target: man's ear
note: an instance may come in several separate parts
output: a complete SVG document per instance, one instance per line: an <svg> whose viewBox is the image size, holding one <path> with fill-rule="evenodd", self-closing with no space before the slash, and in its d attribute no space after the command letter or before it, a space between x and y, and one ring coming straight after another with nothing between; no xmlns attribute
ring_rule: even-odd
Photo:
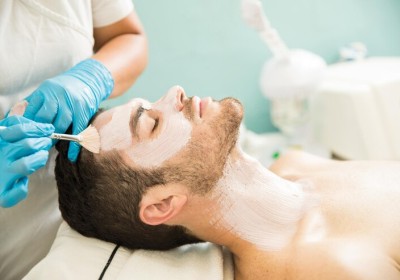
<svg viewBox="0 0 400 280"><path fill-rule="evenodd" d="M140 218L143 223L150 225L158 225L166 223L178 214L179 214L183 207L187 201L187 194L180 189L173 185L160 185L149 188L143 195L140 205Z"/></svg>

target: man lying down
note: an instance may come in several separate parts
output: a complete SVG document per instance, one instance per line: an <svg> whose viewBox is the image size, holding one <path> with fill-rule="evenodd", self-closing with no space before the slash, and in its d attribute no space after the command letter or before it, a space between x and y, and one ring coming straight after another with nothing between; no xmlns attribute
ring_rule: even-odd
<svg viewBox="0 0 400 280"><path fill-rule="evenodd" d="M400 162L341 162L323 159L297 152L287 154L273 164L269 170L240 150L237 144L238 131L242 118L242 106L237 100L229 98L217 102L210 99L188 98L180 87L173 87L163 98L152 104L142 99L135 99L124 105L99 113L93 122L101 137L101 153L96 155L83 150L75 166L67 158L67 143L58 143L59 154L56 166L60 208L64 219L71 227L86 236L94 237L132 248L164 250L185 244L208 241L225 246L232 252L236 279L400 279Z"/></svg>

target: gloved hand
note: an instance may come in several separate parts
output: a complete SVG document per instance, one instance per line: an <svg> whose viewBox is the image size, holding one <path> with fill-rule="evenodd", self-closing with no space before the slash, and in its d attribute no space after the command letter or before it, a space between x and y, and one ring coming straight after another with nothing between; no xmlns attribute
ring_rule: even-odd
<svg viewBox="0 0 400 280"><path fill-rule="evenodd" d="M0 126L6 127L0 130L0 207L9 207L13 206L22 200L26 198L28 191L28 176L46 164L48 157L48 151L52 145L51 139L47 137L54 132L54 127L50 124L37 123L20 116L12 116L0 121Z"/></svg>
<svg viewBox="0 0 400 280"><path fill-rule="evenodd" d="M114 86L114 82L110 72L106 69L104 65L93 59L87 59L78 64L66 72L60 75L45 81L26 99L29 103L25 111L24 116L37 122L54 124L55 132L64 133L72 123L72 134L76 135L82 132L88 126L88 122L98 109L100 102L106 99L111 93ZM69 160L75 162L80 150L79 144L71 142L69 147L68 156Z"/></svg>

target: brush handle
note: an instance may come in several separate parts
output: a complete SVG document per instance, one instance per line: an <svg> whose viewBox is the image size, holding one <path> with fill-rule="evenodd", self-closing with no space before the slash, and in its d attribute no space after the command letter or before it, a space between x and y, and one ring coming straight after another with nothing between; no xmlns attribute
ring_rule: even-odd
<svg viewBox="0 0 400 280"><path fill-rule="evenodd" d="M80 135L72 135L66 134L54 133L52 134L48 137L52 139L61 140L72 141L80 143L82 140L82 136ZM2 126L0 126L0 130L3 130L7 128L8 127Z"/></svg>
<svg viewBox="0 0 400 280"><path fill-rule="evenodd" d="M50 138L58 140L62 140L78 142L79 144L82 140L82 137L79 135L72 135L66 134L54 133L50 135Z"/></svg>

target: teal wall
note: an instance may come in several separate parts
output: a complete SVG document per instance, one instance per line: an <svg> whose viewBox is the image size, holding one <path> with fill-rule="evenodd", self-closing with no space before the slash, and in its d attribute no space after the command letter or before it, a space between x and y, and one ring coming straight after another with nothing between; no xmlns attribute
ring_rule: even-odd
<svg viewBox="0 0 400 280"><path fill-rule="evenodd" d="M248 128L258 132L274 130L268 114L268 103L259 90L259 76L262 65L271 55L254 30L249 27L242 21L240 13L240 0L134 0L135 7L144 25L149 39L150 58L148 68L132 88L123 97L107 102L107 107L119 104L136 96L155 101L172 85L178 84L184 87L188 95L211 96L218 99L228 96L233 96L241 100L245 108L245 123ZM291 48L303 48L321 55L329 64L337 61L339 48L352 42L359 41L365 43L371 56L400 55L400 0L263 0L264 9L271 22Z"/></svg>

